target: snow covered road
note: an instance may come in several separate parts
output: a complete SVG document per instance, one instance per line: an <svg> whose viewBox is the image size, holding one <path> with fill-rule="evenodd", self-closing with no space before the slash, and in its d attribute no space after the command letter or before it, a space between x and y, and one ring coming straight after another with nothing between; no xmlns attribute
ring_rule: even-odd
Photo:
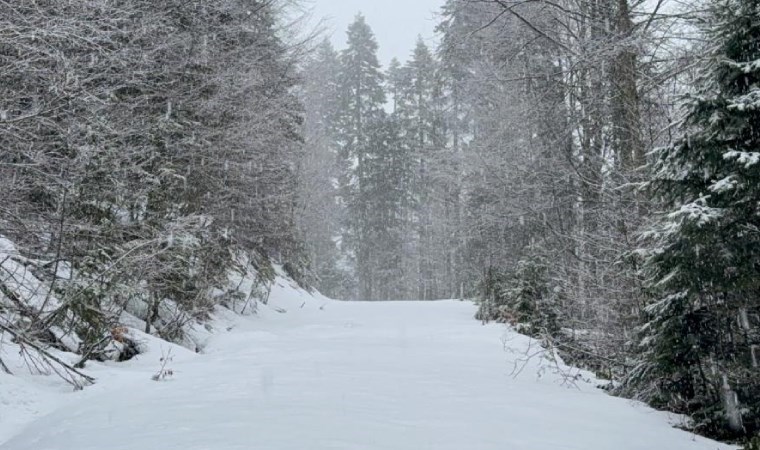
<svg viewBox="0 0 760 450"><path fill-rule="evenodd" d="M311 304L302 308L292 305L288 314L271 313L259 318L240 319L233 331L215 337L203 356L175 351L174 378L162 383L149 380L159 362L145 360L122 369L121 380L104 382L85 395L78 395L52 414L40 419L1 446L2 450L517 450L711 450L732 448L671 428L665 415L638 404L608 396L582 381L578 387L562 386L561 377L546 370L540 378L539 360L534 360L517 376L512 375L513 363L528 348L529 339L508 332L500 325L483 326L473 319L473 304L451 301L430 303L343 303ZM102 380L115 369L109 366L91 369Z"/></svg>

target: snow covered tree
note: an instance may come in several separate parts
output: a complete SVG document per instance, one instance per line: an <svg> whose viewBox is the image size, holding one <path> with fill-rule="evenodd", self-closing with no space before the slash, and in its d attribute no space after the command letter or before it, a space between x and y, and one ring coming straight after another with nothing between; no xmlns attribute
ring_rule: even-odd
<svg viewBox="0 0 760 450"><path fill-rule="evenodd" d="M760 127L760 4L755 0L711 1L703 24L711 47L696 84L696 92L686 97L684 118L679 125L681 136L674 144L658 151L650 186L665 208L658 222L647 235L646 272L654 299L647 309L649 321L642 329L641 350L645 352L641 363L628 379L628 388L655 404L689 414L700 431L724 437L756 433L760 428L760 370L758 365L760 338L760 273Z"/></svg>
<svg viewBox="0 0 760 450"><path fill-rule="evenodd" d="M403 66L390 67L388 78L394 101L394 115L401 129L401 136L409 151L414 173L413 183L409 185L410 207L409 226L409 252L414 251L415 293L411 296L423 299L439 298L445 296L441 284L445 283L442 269L446 262L445 235L443 228L446 224L443 189L446 182L443 177L445 139L442 124L442 99L439 80L438 63L423 40L419 38L408 62Z"/></svg>
<svg viewBox="0 0 760 450"><path fill-rule="evenodd" d="M366 205L367 212L366 223L366 245L368 249L372 268L372 276L367 285L366 300L384 300L409 298L406 281L409 274L404 262L406 256L404 247L406 234L409 230L407 224L410 186L413 175L411 153L401 137L399 125L392 116L383 115L368 123L368 138L364 197L359 200Z"/></svg>
<svg viewBox="0 0 760 450"><path fill-rule="evenodd" d="M482 320L496 320L510 323L524 333L537 337L553 338L559 334L562 302L562 289L550 280L549 273L550 266L538 249L533 249L530 253L518 262L509 274L501 274L493 268L489 269L482 288L487 294L480 306L478 317Z"/></svg>
<svg viewBox="0 0 760 450"><path fill-rule="evenodd" d="M243 253L260 263L263 274L269 261L276 260L297 271L304 264L294 220L297 164L301 154L300 105L292 92L297 82L294 48L285 43L280 24L286 2L257 0L152 2L145 0L60 2L47 1L0 3L0 25L11 32L0 35L0 63L5 69L0 76L0 180L5 198L0 199L0 235L12 238L49 287L41 311L26 310L23 321L40 337L48 339L53 326L82 338L81 349L69 348L99 358L95 346L110 343L102 338L126 308L146 322L146 329L175 339L180 322L205 315L219 299L212 292L227 281L228 271L237 267L235 259Z"/></svg>
<svg viewBox="0 0 760 450"><path fill-rule="evenodd" d="M419 258L418 279L418 298L427 300L452 296L452 292L444 293L443 267L447 255L445 250L446 238L440 228L446 224L445 213L449 212L444 206L444 187L448 179L443 177L443 149L445 145L440 119L440 91L438 83L438 65L429 49L422 39L419 37L411 58L406 66L410 84L405 108L401 109L407 123L408 138L417 164L417 172L413 189L416 202L415 207Z"/></svg>
<svg viewBox="0 0 760 450"><path fill-rule="evenodd" d="M340 110L340 97L339 84L340 70L338 54L328 41L323 41L303 69L305 80L301 96L305 110L303 133L306 145L304 157L300 164L299 179L299 211L297 215L300 228L307 246L312 271L316 279L314 285L324 294L334 298L348 298L353 292L353 280L346 268L346 262L340 241L345 210L339 204L338 180L340 176L338 161L340 148L337 141L338 121Z"/></svg>
<svg viewBox="0 0 760 450"><path fill-rule="evenodd" d="M562 318L564 329L584 331L570 334L572 340L582 336L587 342L575 343L596 355L599 366L622 361L628 334L637 319L639 291L634 259L625 257L633 248L631 238L641 222L642 202L632 191L643 156L641 141L643 132L638 111L641 102L639 53L644 46L647 23L630 23L636 17L649 17L639 9L634 14L626 1L576 2L533 2L449 0L443 9L441 58L446 104L446 143L453 153L450 158L461 180L459 190L461 212L452 247L458 247L461 258L457 266L467 292L487 298L474 281L493 270L505 274L511 273L522 259L543 256L531 253L540 248L548 262L550 277L561 285L566 313ZM614 369L623 372L623 363Z"/></svg>
<svg viewBox="0 0 760 450"><path fill-rule="evenodd" d="M540 164L544 155L539 140L546 136L538 133L536 116L544 120L553 117L544 112L556 106L547 94L552 91L545 86L534 95L530 83L542 79L527 68L532 58L544 57L541 52L535 51L542 44L520 28L519 22L501 14L498 5L485 2L449 1L444 9L442 61L442 76L447 102L445 118L446 123L449 170L459 174L459 185L447 197L460 200L461 212L456 212L456 200L446 202L455 206L452 218L458 229L453 235L461 237L450 243L463 255L458 267L468 291L474 294L475 280L493 266L501 271L513 267L530 241L530 234L538 234L536 210L540 210L547 199L537 198L545 178ZM564 147L553 143L551 150L557 154ZM546 128L557 127L553 121ZM543 114L533 113L541 108Z"/></svg>
<svg viewBox="0 0 760 450"><path fill-rule="evenodd" d="M368 233L368 204L361 199L366 199L367 158L370 142L368 124L382 117L386 96L383 87L383 76L377 56L378 47L373 32L362 15L358 15L348 30L347 48L342 51L340 57L340 114L338 120L338 141L340 146L341 168L341 197L347 212L347 221L343 243L353 255L359 287L359 295L364 298L371 298L372 274L372 250L369 246Z"/></svg>

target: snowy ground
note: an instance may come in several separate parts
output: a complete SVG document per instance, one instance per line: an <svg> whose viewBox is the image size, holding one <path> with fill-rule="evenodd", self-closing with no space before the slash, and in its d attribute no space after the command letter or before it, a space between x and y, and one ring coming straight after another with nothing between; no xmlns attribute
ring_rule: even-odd
<svg viewBox="0 0 760 450"><path fill-rule="evenodd" d="M80 393L63 395L61 385L20 378L0 377L0 450L377 450L646 450L727 449L732 448L671 428L666 415L625 400L613 398L582 381L571 387L547 364L533 358L519 374L513 374L514 365L529 349L529 340L495 325L483 326L473 319L474 306L464 302L406 303L343 303L311 298L282 285L268 308L261 309L259 317L235 319L232 329L213 338L201 356L146 337L151 352L123 365L98 364L87 367L100 383ZM160 354L171 349L174 358L169 366L175 375L166 382L156 382L149 379L158 370ZM23 428L19 425L50 411Z"/></svg>

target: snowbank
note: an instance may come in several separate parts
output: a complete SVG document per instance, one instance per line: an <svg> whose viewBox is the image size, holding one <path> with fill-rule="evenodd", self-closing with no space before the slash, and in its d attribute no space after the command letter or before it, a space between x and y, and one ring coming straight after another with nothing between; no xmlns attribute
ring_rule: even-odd
<svg viewBox="0 0 760 450"><path fill-rule="evenodd" d="M325 299L317 293L307 292L286 276L281 267L274 266L275 280L264 285L249 264L243 262L241 271L230 273L229 285L214 294L228 296L205 320L187 320L183 328L183 337L176 343L171 343L144 332L146 325L134 312L139 312L139 308L121 312L120 338L137 344L140 352L134 359L124 362L88 362L83 372L96 379L96 384L81 391L76 391L56 374L61 369L45 361L32 349L16 342L11 334L0 331L0 358L12 375L0 369L0 444L18 431L26 424L64 405L115 389L137 390L158 373L166 360L165 370L175 373L171 368L196 359L213 337L234 330L241 321L277 316L290 312L295 313L306 307L317 308L323 304ZM19 318L2 313L2 306L14 311L20 307L29 309L29 314L42 314L53 311L60 306L59 300L49 293L49 286L36 277L30 267L38 262L24 259L9 240L0 237L0 280L6 289L0 292L0 323L8 325ZM54 348L45 348L49 353L71 367L81 360L81 355L74 353L80 344L76 335L53 327L54 334L65 344L69 352ZM160 320L170 321L178 312L169 305ZM121 345L116 338L111 344L117 354Z"/></svg>

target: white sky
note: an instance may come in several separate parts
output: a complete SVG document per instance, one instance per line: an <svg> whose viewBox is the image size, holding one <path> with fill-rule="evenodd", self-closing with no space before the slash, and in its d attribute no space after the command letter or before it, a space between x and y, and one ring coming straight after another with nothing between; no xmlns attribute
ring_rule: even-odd
<svg viewBox="0 0 760 450"><path fill-rule="evenodd" d="M312 7L315 19L325 18L325 24L336 48L341 50L345 45L347 28L358 12L362 12L375 33L379 46L379 56L381 62L386 69L389 62L394 56L404 63L408 58L420 34L430 46L434 46L434 29L438 21L436 17L445 0L307 0L305 7Z"/></svg>

